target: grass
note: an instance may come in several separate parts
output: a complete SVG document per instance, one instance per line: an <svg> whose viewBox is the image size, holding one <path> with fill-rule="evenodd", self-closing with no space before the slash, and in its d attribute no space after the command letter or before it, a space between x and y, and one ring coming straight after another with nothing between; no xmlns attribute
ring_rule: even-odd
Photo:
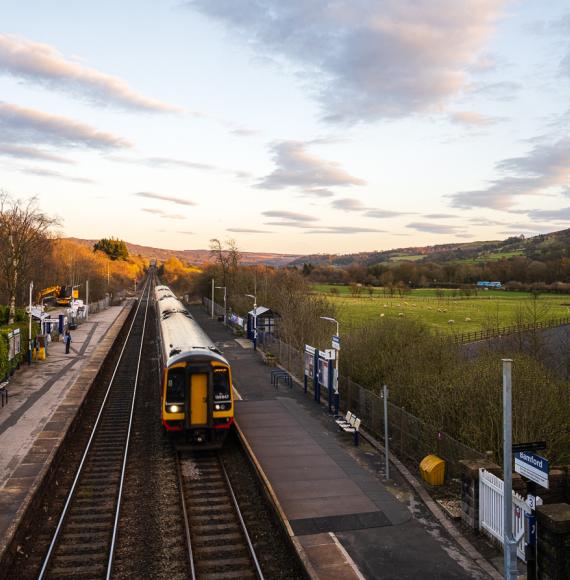
<svg viewBox="0 0 570 580"><path fill-rule="evenodd" d="M337 286L339 294L334 296L327 292L326 296L335 305L341 325L358 325L369 319L390 318L405 318L421 319L439 332L450 333L460 333L507 326L521 322L543 321L570 316L570 295L541 295L535 300L529 293L497 291L481 291L475 297L454 297L451 291L446 291L442 297L438 297L436 289L422 289L412 290L407 296L384 296L381 289L370 296L364 290L360 297L351 297L349 287ZM324 293L323 284L313 290Z"/></svg>

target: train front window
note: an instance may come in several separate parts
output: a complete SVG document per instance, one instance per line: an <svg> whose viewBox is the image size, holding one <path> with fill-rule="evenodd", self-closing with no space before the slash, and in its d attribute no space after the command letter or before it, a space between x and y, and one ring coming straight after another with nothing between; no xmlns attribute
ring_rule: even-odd
<svg viewBox="0 0 570 580"><path fill-rule="evenodd" d="M227 368L215 368L213 371L213 394L214 402L222 402L231 400L230 389L229 372Z"/></svg>
<svg viewBox="0 0 570 580"><path fill-rule="evenodd" d="M175 368L169 370L168 374L166 394L166 404L177 403L183 403L185 399L184 391L185 381L185 370L182 368Z"/></svg>

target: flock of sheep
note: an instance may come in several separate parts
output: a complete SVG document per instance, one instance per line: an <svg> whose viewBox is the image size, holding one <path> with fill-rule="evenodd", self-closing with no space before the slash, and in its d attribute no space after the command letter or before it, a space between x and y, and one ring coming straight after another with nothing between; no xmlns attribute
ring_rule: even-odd
<svg viewBox="0 0 570 580"><path fill-rule="evenodd" d="M442 308L438 308L437 311L439 312L446 313L448 309ZM452 319L448 319L448 324L454 324L456 320ZM398 317L403 317L405 312L398 312ZM471 317L465 317L465 322L471 322ZM409 302L403 302L404 306L410 306ZM397 302L396 307L401 308L402 304ZM384 308L388 308L390 306L387 304L383 304ZM381 312L380 316L381 318L385 316L385 314ZM415 308L417 304L413 303L410 305ZM429 305L426 309L433 310Z"/></svg>

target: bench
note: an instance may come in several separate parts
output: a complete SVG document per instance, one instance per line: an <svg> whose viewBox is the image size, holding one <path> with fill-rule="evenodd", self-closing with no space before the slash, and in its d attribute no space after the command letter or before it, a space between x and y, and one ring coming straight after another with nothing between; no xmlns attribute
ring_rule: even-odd
<svg viewBox="0 0 570 580"><path fill-rule="evenodd" d="M292 383L292 379L289 373L280 369L275 369L271 371L271 382L275 389L278 389L280 379L292 389L293 384Z"/></svg>
<svg viewBox="0 0 570 580"><path fill-rule="evenodd" d="M5 401L7 405L8 399L8 381L3 381L5 382L0 382L0 392L1 406L3 407L5 403Z"/></svg>
<svg viewBox="0 0 570 580"><path fill-rule="evenodd" d="M347 433L353 434L354 438L354 445L358 447L359 441L359 430L361 422L361 419L357 418L352 412L348 411L345 417L337 417L334 422L338 425L339 429Z"/></svg>

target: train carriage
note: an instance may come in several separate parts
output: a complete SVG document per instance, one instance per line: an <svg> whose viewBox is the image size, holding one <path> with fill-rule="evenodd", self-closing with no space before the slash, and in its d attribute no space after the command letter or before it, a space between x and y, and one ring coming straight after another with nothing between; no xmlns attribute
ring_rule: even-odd
<svg viewBox="0 0 570 580"><path fill-rule="evenodd" d="M161 347L162 385L161 412L163 427L169 432L183 432L189 444L198 448L216 448L221 446L233 422L234 412L234 405L230 365L196 322L182 303L178 300L167 286L160 285L155 287L155 295Z"/></svg>

